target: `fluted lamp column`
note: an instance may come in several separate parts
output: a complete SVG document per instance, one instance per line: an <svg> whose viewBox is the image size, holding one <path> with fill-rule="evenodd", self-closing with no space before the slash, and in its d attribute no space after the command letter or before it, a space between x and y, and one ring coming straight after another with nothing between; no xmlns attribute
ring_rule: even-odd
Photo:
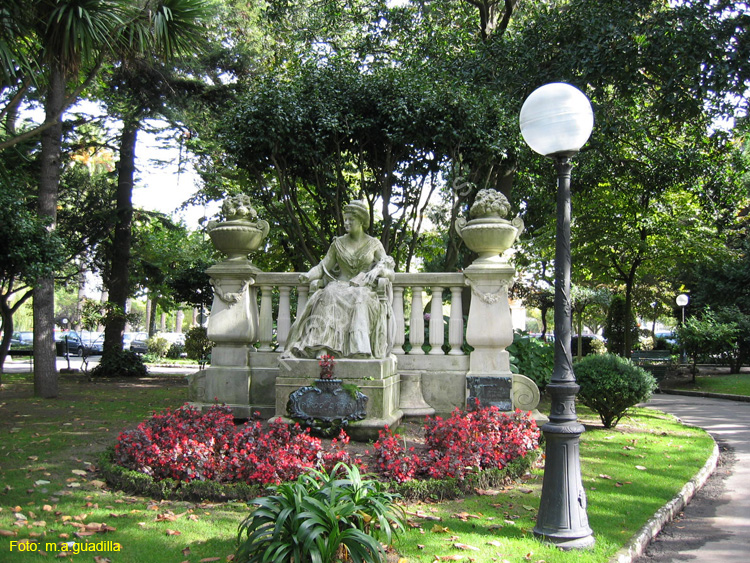
<svg viewBox="0 0 750 563"><path fill-rule="evenodd" d="M546 444L546 459L540 505L534 534L564 549L586 548L593 546L595 540L588 524L586 496L581 477L579 443L584 427L577 420L575 401L578 390L572 366L571 337L572 313L570 297L570 273L571 269L570 230L571 209L570 184L573 157L587 141L593 128L593 112L588 98L577 88L565 83L552 83L543 86L531 93L522 106L519 119L522 136L527 144L536 152L553 159L557 174L557 215L555 265L554 330L555 339L554 366L551 381L547 388L551 396L551 411L548 422L542 428Z"/></svg>

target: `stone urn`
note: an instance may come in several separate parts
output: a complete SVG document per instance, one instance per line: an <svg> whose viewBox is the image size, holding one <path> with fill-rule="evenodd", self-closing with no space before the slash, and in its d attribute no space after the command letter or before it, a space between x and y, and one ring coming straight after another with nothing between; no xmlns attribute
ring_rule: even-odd
<svg viewBox="0 0 750 563"><path fill-rule="evenodd" d="M257 219L257 212L251 205L250 199L247 195L241 194L227 198L222 206L222 211L226 217L225 221L220 222L210 221L207 227L208 233L214 245L218 250L227 255L228 262L248 260L248 255L258 249L268 234L270 226L266 221Z"/></svg>
<svg viewBox="0 0 750 563"><path fill-rule="evenodd" d="M478 192L476 199L470 210L471 221L460 217L456 222L456 230L469 249L478 253L479 257L474 263L479 265L484 264L498 264L507 262L507 253L524 229L524 224L519 215L511 221L505 219L510 209L509 202L503 194L494 190L485 189Z"/></svg>

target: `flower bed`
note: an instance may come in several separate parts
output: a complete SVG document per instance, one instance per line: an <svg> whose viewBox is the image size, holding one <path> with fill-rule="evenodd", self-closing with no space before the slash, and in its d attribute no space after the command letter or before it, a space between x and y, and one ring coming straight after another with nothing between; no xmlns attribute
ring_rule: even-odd
<svg viewBox="0 0 750 563"><path fill-rule="evenodd" d="M368 466L350 453L349 437L342 431L338 438L324 442L298 425L290 426L279 422L267 424L254 420L240 426L235 425L229 407L215 406L205 412L186 405L175 410L156 413L133 429L120 434L113 450L102 461L101 468L109 483L127 490L163 497L248 498L267 485L291 481L311 469L331 470L337 462ZM539 432L529 414L518 411L511 414L500 413L494 406L469 412L455 411L447 418L427 418L423 426L425 439L423 447L408 447L404 437L386 428L372 447L370 458L365 460L373 471L406 497L439 496L454 496L475 486L484 479L495 483L523 473L531 464L538 448ZM424 486L428 481L436 486ZM183 488L183 494L173 494Z"/></svg>

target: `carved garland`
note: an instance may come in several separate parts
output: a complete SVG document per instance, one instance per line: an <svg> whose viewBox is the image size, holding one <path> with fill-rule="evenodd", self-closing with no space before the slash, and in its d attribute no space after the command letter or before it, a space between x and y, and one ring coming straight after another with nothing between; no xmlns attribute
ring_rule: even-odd
<svg viewBox="0 0 750 563"><path fill-rule="evenodd" d="M495 292L491 293L482 291L478 288L476 283L469 279L465 280L466 285L470 287L473 295L475 295L483 302L489 305L493 305L497 303L502 299L507 299L507 293L514 283L513 280L504 280L500 281L500 288Z"/></svg>
<svg viewBox="0 0 750 563"><path fill-rule="evenodd" d="M226 292L222 289L220 280L211 278L210 283L219 299L227 305L231 306L239 302L245 294L249 286L254 283L253 279L244 280L244 283L239 291L235 292Z"/></svg>

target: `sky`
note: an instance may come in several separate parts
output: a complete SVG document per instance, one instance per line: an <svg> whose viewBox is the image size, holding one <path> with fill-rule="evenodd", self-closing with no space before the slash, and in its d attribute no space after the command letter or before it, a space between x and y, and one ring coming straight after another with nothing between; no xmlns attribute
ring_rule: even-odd
<svg viewBox="0 0 750 563"><path fill-rule="evenodd" d="M189 164L183 163L183 170L179 170L179 147L176 139L171 139L167 146L164 137L143 129L138 134L136 149L136 175L132 201L135 207L172 215L176 219L182 219L188 229L194 230L200 228L199 220L204 216L211 218L219 211L220 203L216 202L205 208L201 206L193 206L184 210L177 209L200 188L200 180ZM72 109L77 113L83 113L97 117L103 115L103 109L96 104L88 101L81 101ZM22 118L38 123L44 121L44 110L37 108L24 108ZM107 124L111 129L113 137L120 124L110 120ZM155 128L166 124L155 121L150 124ZM64 118L72 117L67 114Z"/></svg>

